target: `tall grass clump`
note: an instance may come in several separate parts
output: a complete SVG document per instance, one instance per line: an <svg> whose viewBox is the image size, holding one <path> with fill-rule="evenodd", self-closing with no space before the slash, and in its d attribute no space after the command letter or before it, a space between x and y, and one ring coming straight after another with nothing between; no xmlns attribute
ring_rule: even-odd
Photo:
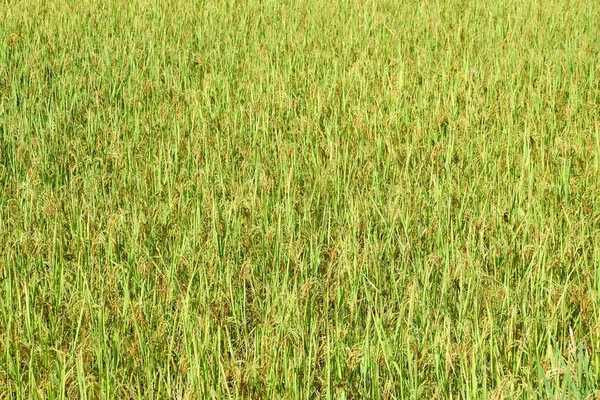
<svg viewBox="0 0 600 400"><path fill-rule="evenodd" d="M441 0L222 0L0 0L0 398L97 398L484 399L591 399L600 397L600 3L595 1Z"/></svg>

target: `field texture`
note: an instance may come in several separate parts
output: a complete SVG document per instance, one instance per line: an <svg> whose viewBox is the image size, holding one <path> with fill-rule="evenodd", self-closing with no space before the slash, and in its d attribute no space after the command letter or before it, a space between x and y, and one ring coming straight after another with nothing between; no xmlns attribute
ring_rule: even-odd
<svg viewBox="0 0 600 400"><path fill-rule="evenodd" d="M587 0L422 0L243 0L0 0L0 398L148 398L431 399L600 398L600 2Z"/></svg>

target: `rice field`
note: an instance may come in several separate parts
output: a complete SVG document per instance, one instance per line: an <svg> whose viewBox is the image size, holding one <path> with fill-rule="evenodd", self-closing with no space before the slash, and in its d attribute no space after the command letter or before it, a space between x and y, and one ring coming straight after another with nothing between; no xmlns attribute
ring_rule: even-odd
<svg viewBox="0 0 600 400"><path fill-rule="evenodd" d="M600 398L600 2L580 0L333 0L46 0L0 0L0 399L596 399Z"/></svg>

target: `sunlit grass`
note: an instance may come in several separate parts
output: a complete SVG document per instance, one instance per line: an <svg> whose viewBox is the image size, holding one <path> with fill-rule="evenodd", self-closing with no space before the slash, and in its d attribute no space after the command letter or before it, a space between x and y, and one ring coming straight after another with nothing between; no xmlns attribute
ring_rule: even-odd
<svg viewBox="0 0 600 400"><path fill-rule="evenodd" d="M320 1L163 1L159 0L5 1L0 1L0 398L413 398L596 398L600 390L600 3L592 1Z"/></svg>

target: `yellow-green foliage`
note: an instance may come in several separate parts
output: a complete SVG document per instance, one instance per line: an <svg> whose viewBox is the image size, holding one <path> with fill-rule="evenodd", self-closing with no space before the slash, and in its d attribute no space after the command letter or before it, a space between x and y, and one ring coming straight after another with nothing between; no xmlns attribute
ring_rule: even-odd
<svg viewBox="0 0 600 400"><path fill-rule="evenodd" d="M600 395L600 108L600 2L588 0L409 0L47 0L0 0L0 398L327 398L338 399L451 398L593 398Z"/></svg>

